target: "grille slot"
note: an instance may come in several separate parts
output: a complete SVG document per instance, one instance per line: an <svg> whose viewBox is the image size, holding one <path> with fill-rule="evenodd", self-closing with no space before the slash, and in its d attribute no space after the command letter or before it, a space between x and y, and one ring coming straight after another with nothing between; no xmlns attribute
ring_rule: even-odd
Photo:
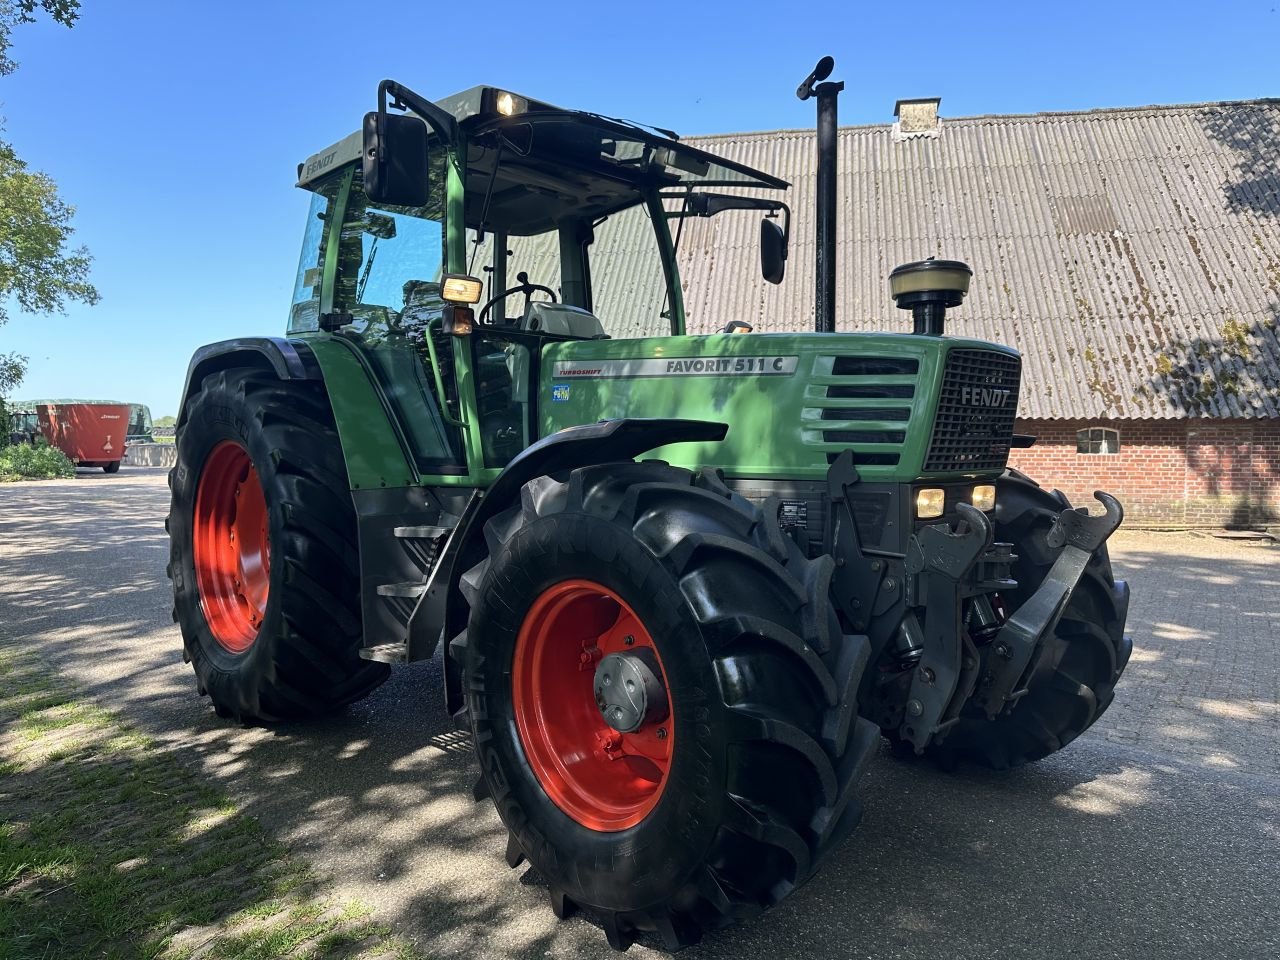
<svg viewBox="0 0 1280 960"><path fill-rule="evenodd" d="M900 460L900 453L867 453L856 451L849 451L854 465L867 465L890 466L897 465ZM832 452L826 455L827 464L834 464L841 454Z"/></svg>
<svg viewBox="0 0 1280 960"><path fill-rule="evenodd" d="M1021 363L1019 358L995 351L975 349L954 349L948 355L931 442L923 469L927 472L972 471L995 471L1004 469L1008 458L1017 406Z"/></svg>
<svg viewBox="0 0 1280 960"><path fill-rule="evenodd" d="M894 399L913 398L915 389L914 384L837 384L827 387L827 396L831 398L852 399Z"/></svg>
<svg viewBox="0 0 1280 960"><path fill-rule="evenodd" d="M837 376L879 376L912 375L918 373L918 359L912 358L850 356L838 356L834 360L832 373Z"/></svg>
<svg viewBox="0 0 1280 960"><path fill-rule="evenodd" d="M862 407L830 407L822 409L822 419L827 420L850 421L905 421L910 419L911 411L909 407Z"/></svg>
<svg viewBox="0 0 1280 960"><path fill-rule="evenodd" d="M905 440L905 431L897 430L825 430L823 436L826 442L853 444L902 444Z"/></svg>

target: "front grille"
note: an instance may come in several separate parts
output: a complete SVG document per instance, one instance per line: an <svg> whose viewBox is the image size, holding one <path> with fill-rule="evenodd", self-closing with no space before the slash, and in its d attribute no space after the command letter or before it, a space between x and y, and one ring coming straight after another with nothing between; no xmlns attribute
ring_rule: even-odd
<svg viewBox="0 0 1280 960"><path fill-rule="evenodd" d="M914 357L844 355L832 357L831 375L842 381L827 384L824 401L817 408L806 411L809 421L816 415L820 423L820 435L828 463L832 463L846 449L856 466L892 467L900 463L902 445L906 442L916 388L913 379L919 372L919 360Z"/></svg>
<svg viewBox="0 0 1280 960"><path fill-rule="evenodd" d="M998 471L1005 467L1011 443L1020 379L1020 359L1001 352L978 349L954 349L948 355L931 442L923 469L925 473L959 471Z"/></svg>

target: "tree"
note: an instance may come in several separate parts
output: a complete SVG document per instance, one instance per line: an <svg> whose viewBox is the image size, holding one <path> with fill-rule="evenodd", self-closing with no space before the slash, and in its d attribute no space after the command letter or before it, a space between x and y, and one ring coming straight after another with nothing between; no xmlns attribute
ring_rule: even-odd
<svg viewBox="0 0 1280 960"><path fill-rule="evenodd" d="M15 26L35 22L37 9L41 9L55 21L69 28L78 20L80 4L78 0L0 0L0 76L8 75L16 69L18 64L8 56L12 31Z"/></svg>
<svg viewBox="0 0 1280 960"><path fill-rule="evenodd" d="M30 171L8 142L0 141L0 327L7 321L6 302L12 297L24 311L39 313L63 312L67 301L97 303L100 295L88 279L91 257L85 247L69 248L74 210L59 197L55 183L43 173ZM0 0L0 77L13 73L18 64L8 56L14 26L34 22L37 10L42 10L56 22L71 27L79 16L79 0ZM20 382L25 371L26 358L15 353L0 353L0 396L4 396Z"/></svg>
<svg viewBox="0 0 1280 960"><path fill-rule="evenodd" d="M153 426L162 428L175 427L176 425L176 417L171 415L165 415L154 420Z"/></svg>

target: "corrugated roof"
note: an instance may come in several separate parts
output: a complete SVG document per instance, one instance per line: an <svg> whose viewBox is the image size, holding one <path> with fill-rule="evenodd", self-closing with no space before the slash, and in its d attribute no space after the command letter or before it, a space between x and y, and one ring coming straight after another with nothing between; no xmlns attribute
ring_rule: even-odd
<svg viewBox="0 0 1280 960"><path fill-rule="evenodd" d="M894 265L935 255L966 260L976 273L966 304L950 312L948 331L1016 345L1026 356L1021 416L1036 418L1280 417L1280 170L1275 162L1280 135L1280 99L1239 102L1010 116L943 118L938 138L894 139L891 125L841 128L839 139L838 329L847 330L904 329L910 317L892 306L886 280ZM785 283L773 288L758 278L758 218L736 212L686 223L680 250L690 332L712 332L731 319L747 319L764 331L807 329L812 325L814 133L808 129L692 138L688 142L792 181L793 245Z"/></svg>

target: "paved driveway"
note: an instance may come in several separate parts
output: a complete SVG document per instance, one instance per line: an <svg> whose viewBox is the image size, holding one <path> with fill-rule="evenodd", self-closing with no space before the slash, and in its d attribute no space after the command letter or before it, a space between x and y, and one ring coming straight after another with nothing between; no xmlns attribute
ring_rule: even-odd
<svg viewBox="0 0 1280 960"><path fill-rule="evenodd" d="M1178 536L1121 533L1112 552L1135 590L1129 626L1137 646L1115 704L1100 724L1066 750L1031 768L997 776L967 769L952 775L882 756L867 776L864 824L808 886L752 925L709 937L681 957L948 958L984 957L1275 958L1280 955L1280 550ZM332 878L336 895L360 899L432 957L608 957L602 933L583 920L555 921L537 876L503 864L504 833L492 808L469 801L475 771L467 743L442 717L439 662L401 667L377 693L330 722L272 730L244 729L218 720L196 694L170 614L163 521L168 499L163 470L127 469L115 477L85 473L73 481L0 485L0 623L105 706L117 710L223 786L273 832ZM657 955L638 945L631 956Z"/></svg>

